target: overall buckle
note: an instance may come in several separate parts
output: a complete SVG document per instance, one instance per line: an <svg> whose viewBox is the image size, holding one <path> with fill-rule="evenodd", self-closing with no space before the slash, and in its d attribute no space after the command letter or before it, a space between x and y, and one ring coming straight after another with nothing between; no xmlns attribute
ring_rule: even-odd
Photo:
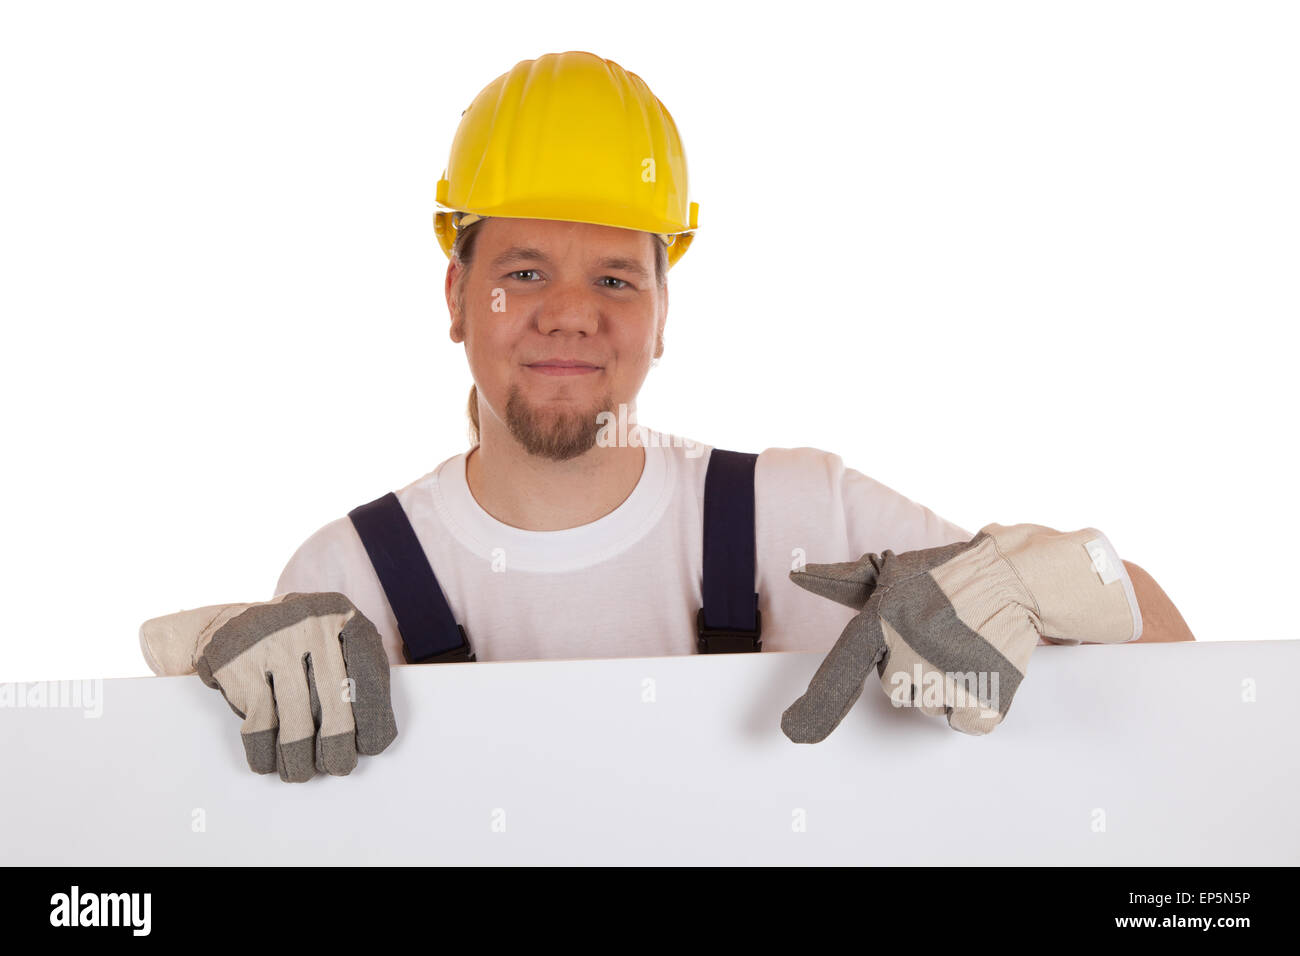
<svg viewBox="0 0 1300 956"><path fill-rule="evenodd" d="M441 652L417 659L412 659L407 646L403 642L403 656L408 664L448 663L453 662L472 662L476 660L475 655L470 647L466 633L462 625L457 624L457 629L461 637L461 645L447 651Z"/></svg>
<svg viewBox="0 0 1300 956"><path fill-rule="evenodd" d="M761 651L761 613L755 608L755 627L750 630L726 628L710 628L705 625L704 609L700 608L697 614L697 645L699 653L724 653L757 652Z"/></svg>

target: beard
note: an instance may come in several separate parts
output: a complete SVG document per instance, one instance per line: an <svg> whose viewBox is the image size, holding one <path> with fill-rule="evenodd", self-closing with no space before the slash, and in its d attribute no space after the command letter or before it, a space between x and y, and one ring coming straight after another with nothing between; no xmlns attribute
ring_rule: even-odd
<svg viewBox="0 0 1300 956"><path fill-rule="evenodd" d="M601 427L596 416L603 411L611 411L613 404L612 392L607 392L585 409L566 404L530 405L519 386L511 386L505 407L505 423L511 434L529 454L555 461L567 461L583 454L595 446Z"/></svg>

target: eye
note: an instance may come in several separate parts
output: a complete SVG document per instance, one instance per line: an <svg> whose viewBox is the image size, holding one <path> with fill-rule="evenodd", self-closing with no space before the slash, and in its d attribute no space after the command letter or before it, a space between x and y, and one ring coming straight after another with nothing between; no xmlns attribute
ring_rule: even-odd
<svg viewBox="0 0 1300 956"><path fill-rule="evenodd" d="M607 276L598 281L605 282L607 281L619 284L611 286L606 286L606 288L618 289L619 290L630 287L630 283L624 280L611 276Z"/></svg>
<svg viewBox="0 0 1300 956"><path fill-rule="evenodd" d="M510 277L520 277L526 275L537 275L537 270L527 269L529 270L518 270L507 275Z"/></svg>

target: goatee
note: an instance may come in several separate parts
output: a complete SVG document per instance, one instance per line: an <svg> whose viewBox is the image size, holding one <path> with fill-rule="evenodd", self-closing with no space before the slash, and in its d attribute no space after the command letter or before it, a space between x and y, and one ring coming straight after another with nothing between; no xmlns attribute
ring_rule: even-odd
<svg viewBox="0 0 1300 956"><path fill-rule="evenodd" d="M599 412L611 410L613 403L612 393L608 392L586 409L576 409L571 406L559 404L538 406L530 405L519 386L512 386L508 395L505 411L505 422L511 434L529 454L555 461L567 461L583 454L595 446L601 427L597 418Z"/></svg>

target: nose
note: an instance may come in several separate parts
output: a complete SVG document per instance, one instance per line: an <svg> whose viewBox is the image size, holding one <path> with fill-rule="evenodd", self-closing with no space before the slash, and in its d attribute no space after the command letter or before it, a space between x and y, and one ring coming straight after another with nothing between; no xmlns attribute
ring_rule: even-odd
<svg viewBox="0 0 1300 956"><path fill-rule="evenodd" d="M539 331L544 335L555 331L568 332L578 332L588 335L594 334L599 330L600 310L597 291L577 282L554 283L547 291L537 310L536 317Z"/></svg>

